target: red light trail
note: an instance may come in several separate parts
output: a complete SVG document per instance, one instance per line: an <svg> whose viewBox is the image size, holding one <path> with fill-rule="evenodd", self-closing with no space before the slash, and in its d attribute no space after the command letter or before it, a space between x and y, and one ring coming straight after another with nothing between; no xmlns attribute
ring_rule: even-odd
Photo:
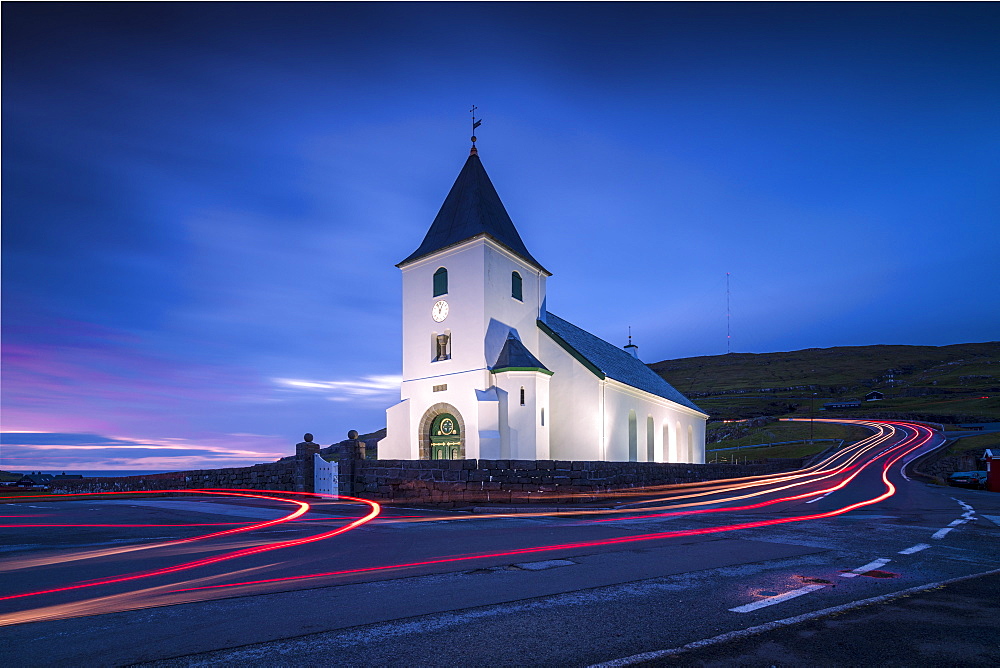
<svg viewBox="0 0 1000 668"><path fill-rule="evenodd" d="M167 583L134 592L141 602L143 596L204 592L383 572L452 563L575 550L713 534L831 518L886 500L897 490L887 476L902 460L931 442L935 433L918 423L827 420L866 426L876 433L829 456L813 466L792 472L679 485L666 485L620 494L625 501L644 493L645 498L631 502L631 507L565 510L560 512L481 515L402 515L378 521L396 523L515 517L603 515L584 524L619 522L649 518L692 516L708 518L724 513L753 511L781 504L797 504L807 499L815 500L850 486L860 475L881 465L881 494L826 511L650 533L520 547L381 564L193 586L197 581ZM325 498L320 495L233 489L204 489L200 490L173 490L169 493L252 500L292 505L295 509L278 518L259 522L231 522L176 524L15 524L2 524L0 528L44 528L55 530L82 527L122 528L230 527L195 536L87 551L73 551L52 556L9 560L0 570L11 570L63 564L79 560L98 559L140 550L151 557L170 559L191 549L167 550L184 546L205 545L197 551L216 550L220 553L162 566L0 596L0 602L75 592L175 574L282 550L288 550L342 536L376 519L382 508L373 501L342 496L337 503L368 506L368 512L360 516L304 517L313 507L309 500ZM112 611L100 602L123 594L103 598L64 604L0 616L0 626L45 618ZM270 540L253 532L294 523L306 532L314 521L346 522L336 528L286 540ZM237 576L242 572L295 564L294 560L209 575L208 580ZM146 493L126 492L64 495L59 498L98 499L114 494L165 494L159 491ZM260 541L234 545L230 539L242 535ZM738 503L748 498L767 497L752 503ZM356 558L370 561L374 555L358 554Z"/></svg>
<svg viewBox="0 0 1000 668"><path fill-rule="evenodd" d="M926 431L925 437L916 444L899 453L883 465L882 480L887 490L874 498L854 503L832 511L808 515L769 519L737 524L621 537L600 540L542 546L476 555L456 555L434 560L344 570L209 586L175 590L176 592L226 588L343 575L356 574L473 560L530 554L553 551L587 548L681 537L703 535L835 517L863 507L875 504L893 495L897 489L887 478L889 467L930 440L932 433L929 429L920 427ZM916 440L918 435L914 434L890 451L896 451ZM797 500L813 494L780 498L776 502ZM770 505L766 503L724 510L739 510ZM851 480L862 470L878 459L872 459L853 474Z"/></svg>

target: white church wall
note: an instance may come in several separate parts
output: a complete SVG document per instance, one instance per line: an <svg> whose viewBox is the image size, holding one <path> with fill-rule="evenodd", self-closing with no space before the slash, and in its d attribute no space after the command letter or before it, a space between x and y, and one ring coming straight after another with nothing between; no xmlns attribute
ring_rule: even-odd
<svg viewBox="0 0 1000 668"><path fill-rule="evenodd" d="M691 423L693 432L692 455L692 463L697 463L701 464L705 463L705 450L706 440L707 420L692 418Z"/></svg>
<svg viewBox="0 0 1000 668"><path fill-rule="evenodd" d="M539 355L538 340L539 333L536 323L545 294L545 275L491 240L484 239L484 260L485 278L484 287L485 321L483 325L486 335L484 355L488 365L495 363L510 330L514 330L522 343L535 355ZM512 274L516 270L522 281L522 300L512 297Z"/></svg>
<svg viewBox="0 0 1000 668"><path fill-rule="evenodd" d="M486 390L476 390L478 406L479 452L479 458L490 459L500 459L510 457L503 454L501 431L501 421L506 422L506 409L501 416L501 398L497 387L492 387Z"/></svg>
<svg viewBox="0 0 1000 668"><path fill-rule="evenodd" d="M550 377L542 372L526 371L505 371L494 374L496 386L506 394L507 404L506 414L509 429L507 438L509 445L504 451L503 458L533 460L550 458L549 427L541 423L542 410L549 414L549 389ZM521 404L522 389L524 400Z"/></svg>
<svg viewBox="0 0 1000 668"><path fill-rule="evenodd" d="M557 460L596 461L605 459L602 444L603 429L601 381L589 370L545 334L541 333L539 340L539 359L554 373L549 382L549 402L551 410L547 411L546 420L548 427L550 458Z"/></svg>
<svg viewBox="0 0 1000 668"><path fill-rule="evenodd" d="M407 438L411 431L410 426L410 412L411 408L409 400L403 400L386 410L387 426L386 437L380 440L378 444L378 455L380 459L419 459L419 447L415 439Z"/></svg>
<svg viewBox="0 0 1000 668"><path fill-rule="evenodd" d="M409 398L409 429L401 434L400 439L410 443L410 450L413 454L412 459L419 459L419 447L421 435L419 428L428 409L439 404L446 404L452 407L464 426L463 438L466 458L480 458L480 396L477 391L484 388L487 372L482 369L453 373L445 376L418 379L402 383L402 392ZM387 430L387 438L391 437L395 440L396 436ZM445 388L435 392L434 387Z"/></svg>
<svg viewBox="0 0 1000 668"><path fill-rule="evenodd" d="M484 298L481 277L484 271L483 239L466 242L402 268L403 280L403 380L423 378L485 367L482 345L482 325L485 314ZM451 360L434 361L434 335L444 333L447 329L451 335ZM433 275L441 266L448 270L448 292L442 295L433 296ZM449 307L448 316L441 322L435 322L431 316L433 305L440 300L446 301Z"/></svg>
<svg viewBox="0 0 1000 668"><path fill-rule="evenodd" d="M648 453L649 417L653 419L653 439L654 461L704 463L704 443L705 417L690 409L655 395L649 394L613 379L605 381L605 438L607 445L607 461L630 461L629 436L629 412L634 411L636 415L637 444L635 461L649 461ZM668 439L670 439L669 429L680 430L678 445L672 448L669 442L664 448L664 425L668 425Z"/></svg>

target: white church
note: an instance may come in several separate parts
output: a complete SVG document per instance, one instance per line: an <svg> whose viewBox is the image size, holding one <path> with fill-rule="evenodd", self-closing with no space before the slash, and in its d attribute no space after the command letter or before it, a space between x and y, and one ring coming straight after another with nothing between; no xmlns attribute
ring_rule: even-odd
<svg viewBox="0 0 1000 668"><path fill-rule="evenodd" d="M528 252L488 176L474 147L420 246L398 265L403 277L403 357L401 401L387 410L387 436L377 444L379 459L493 459L704 463L706 414L637 358L635 346L616 347L546 310L546 281L551 274Z"/></svg>

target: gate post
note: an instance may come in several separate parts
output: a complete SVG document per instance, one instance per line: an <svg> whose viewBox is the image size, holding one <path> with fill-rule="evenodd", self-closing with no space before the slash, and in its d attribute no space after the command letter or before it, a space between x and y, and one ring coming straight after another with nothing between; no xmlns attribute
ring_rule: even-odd
<svg viewBox="0 0 1000 668"><path fill-rule="evenodd" d="M304 441L296 444L294 487L294 492L305 492L312 493L315 489L315 455L320 449L319 444L313 443L313 436L310 432L303 435Z"/></svg>
<svg viewBox="0 0 1000 668"><path fill-rule="evenodd" d="M357 496L357 478L360 468L358 461L365 459L365 442L359 439L357 430L349 430L348 438L338 457L338 462L340 477L339 493L343 495Z"/></svg>

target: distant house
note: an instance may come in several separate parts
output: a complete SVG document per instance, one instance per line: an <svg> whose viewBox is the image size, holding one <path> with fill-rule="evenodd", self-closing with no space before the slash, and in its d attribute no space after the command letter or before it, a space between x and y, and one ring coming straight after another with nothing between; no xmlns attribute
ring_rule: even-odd
<svg viewBox="0 0 1000 668"><path fill-rule="evenodd" d="M16 482L16 486L21 487L47 487L52 481L54 477L50 474L36 473L29 473Z"/></svg>
<svg viewBox="0 0 1000 668"><path fill-rule="evenodd" d="M861 405L861 400L855 399L846 400L834 401L824 404L823 407L826 410L831 410L846 409L859 408Z"/></svg>
<svg viewBox="0 0 1000 668"><path fill-rule="evenodd" d="M865 401L869 401L884 400L884 393L877 391L872 391L865 395Z"/></svg>

